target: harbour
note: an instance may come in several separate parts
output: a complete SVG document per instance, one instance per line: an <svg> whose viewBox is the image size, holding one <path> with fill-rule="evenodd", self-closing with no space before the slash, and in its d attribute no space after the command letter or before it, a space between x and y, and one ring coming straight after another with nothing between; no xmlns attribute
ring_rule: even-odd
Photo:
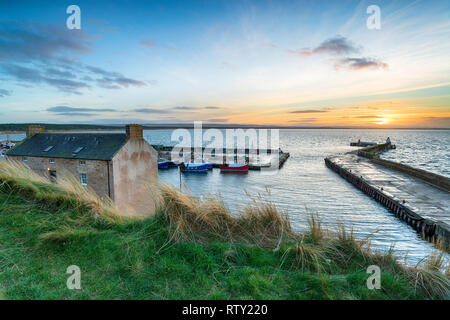
<svg viewBox="0 0 450 320"><path fill-rule="evenodd" d="M307 230L309 213L318 213L324 225L334 229L338 222L353 229L355 236L360 239L370 236L374 250L386 251L394 244L397 252L408 257L408 263L416 263L433 251L433 244L423 240L422 236L411 226L395 216L392 211L378 201L373 201L363 192L344 180L325 165L324 158L331 156L338 156L356 150L348 144L352 141L383 141L389 136L396 145L397 149L382 153L380 159L409 164L410 166L447 177L450 177L448 146L450 142L450 130L395 130L281 129L280 134L280 147L285 154L289 153L289 161L285 161L281 169L268 176L263 175L257 170L250 170L246 175L230 174L221 174L218 164L206 174L183 174L181 181L183 191L199 197L219 196L230 210L239 212L240 207L252 201L249 196L257 197L262 195L288 214L294 229L299 232ZM144 137L151 145L171 147L171 130L144 130ZM160 182L173 185L179 189L180 183L179 171L175 168L167 170L159 170L158 174ZM25 135L21 133L0 135L1 140L21 141Z"/></svg>
<svg viewBox="0 0 450 320"><path fill-rule="evenodd" d="M272 163L279 169L283 167L284 164L290 156L290 152L283 152L280 148L279 150L265 149L248 149L248 148L240 150L236 148L232 149L222 148L222 150L216 150L209 148L204 147L200 148L190 148L191 150L185 153L183 156L187 163L195 163L196 161L203 162L210 160L212 168L222 168L227 165L227 160L231 157L233 158L233 162L238 163L239 159L248 164L248 170L260 170L265 167L270 167ZM168 167L181 165L172 160L172 154L173 146L169 146L153 145L153 146L158 152L158 158L168 162ZM260 155L265 155L267 159L263 162L259 161L251 162L252 158L259 159Z"/></svg>

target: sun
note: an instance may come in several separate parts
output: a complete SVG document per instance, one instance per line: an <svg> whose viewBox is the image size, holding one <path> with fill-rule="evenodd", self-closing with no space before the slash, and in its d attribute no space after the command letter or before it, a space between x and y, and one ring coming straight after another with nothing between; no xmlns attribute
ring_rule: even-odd
<svg viewBox="0 0 450 320"><path fill-rule="evenodd" d="M392 116L390 115L377 115L378 122L377 120L376 124L379 125L384 125L390 122L390 119L388 119Z"/></svg>

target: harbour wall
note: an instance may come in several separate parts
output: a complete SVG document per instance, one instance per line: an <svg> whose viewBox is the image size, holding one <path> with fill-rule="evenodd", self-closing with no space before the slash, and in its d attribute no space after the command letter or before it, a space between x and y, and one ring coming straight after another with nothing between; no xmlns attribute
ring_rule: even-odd
<svg viewBox="0 0 450 320"><path fill-rule="evenodd" d="M372 162L390 169L398 171L418 178L433 185L443 189L450 192L450 178L446 177L407 165L400 163L388 160L382 159L379 156L380 153L390 149L389 144L381 144L375 146L362 149L358 151L358 155L367 158L369 158Z"/></svg>
<svg viewBox="0 0 450 320"><path fill-rule="evenodd" d="M334 162L329 158L325 158L325 162L326 166L336 172L342 177L369 196L380 203L391 211L400 219L412 226L423 238L432 242L440 242L444 244L445 248L450 248L450 226L442 221L436 221L424 218L415 212L400 201L392 197L387 193L366 181L362 176L358 176Z"/></svg>

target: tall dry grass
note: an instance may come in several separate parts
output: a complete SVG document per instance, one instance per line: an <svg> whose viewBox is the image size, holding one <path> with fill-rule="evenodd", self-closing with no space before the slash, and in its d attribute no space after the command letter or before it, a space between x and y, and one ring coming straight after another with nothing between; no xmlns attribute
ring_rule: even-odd
<svg viewBox="0 0 450 320"><path fill-rule="evenodd" d="M281 214L273 204L260 198L254 199L252 204L245 206L237 216L231 215L221 199L210 198L202 199L187 195L168 185L162 185L160 189L161 205L161 210L172 228L173 232L172 238L176 240L198 240L203 241L212 236L229 241L239 241L256 244L262 247L276 249L285 240L292 239L295 235L292 231L291 225L286 214Z"/></svg>
<svg viewBox="0 0 450 320"><path fill-rule="evenodd" d="M360 240L355 238L352 228L348 231L341 223L334 232L323 228L317 215L312 215L309 221L309 229L305 234L310 242L305 241L304 237L289 249L293 254L296 266L300 269L318 272L332 272L335 266L346 268L358 266L363 269L370 265L378 265L382 270L405 275L418 294L431 298L444 299L450 299L450 263L445 257L445 248L443 244L438 245L431 255L413 267L400 263L400 258L396 256L394 246L391 246L387 252L373 252L370 243L370 236Z"/></svg>
<svg viewBox="0 0 450 320"><path fill-rule="evenodd" d="M440 251L426 260L423 264L412 267L405 266L396 255L393 246L385 253L371 251L370 236L359 240L355 237L352 229L348 230L341 223L336 230L330 230L322 226L319 216L312 213L309 219L309 229L303 234L294 234L286 213L280 213L274 205L260 197L251 200L251 204L243 208L239 215L231 215L225 206L222 200L213 198L201 199L187 195L170 186L164 185L161 188L161 209L162 213L172 228L171 240L180 241L196 241L207 242L212 237L228 241L240 241L276 250L282 247L282 265L290 261L294 267L304 272L333 273L345 272L345 270L365 270L370 265L377 265L385 272L391 272L403 275L419 294L434 298L444 299L449 298L450 286L448 275L441 272L444 265L444 252Z"/></svg>
<svg viewBox="0 0 450 320"><path fill-rule="evenodd" d="M28 166L21 162L13 160L9 160L0 162L0 184L3 189L8 188L12 191L18 191L28 194L34 198L40 200L45 204L56 205L68 204L73 207L81 209L87 209L96 216L105 218L109 220L120 220L122 216L115 204L110 198L106 197L100 198L91 188L81 185L81 182L68 171L61 170L55 182L51 182L46 178L31 170Z"/></svg>

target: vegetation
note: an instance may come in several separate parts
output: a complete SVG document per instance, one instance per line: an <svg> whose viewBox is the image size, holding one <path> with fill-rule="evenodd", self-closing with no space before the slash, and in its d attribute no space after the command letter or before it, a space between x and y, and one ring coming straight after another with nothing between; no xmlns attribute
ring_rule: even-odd
<svg viewBox="0 0 450 320"><path fill-rule="evenodd" d="M52 185L19 163L3 162L0 166L0 298L11 299L401 299L448 298L450 289L448 269L445 274L440 271L444 267L442 253L438 252L417 267L406 267L398 262L393 250L384 255L370 251L370 240L356 240L352 232L342 227L334 232L324 229L315 215L311 216L309 231L303 234L293 233L287 216L279 212L274 205L260 198L256 199L238 215L231 215L222 202L216 199L200 199L186 195L168 186L161 186L158 196L160 208L155 216L143 219L120 217L112 202L103 202L70 178L64 178ZM69 290L66 286L68 275L65 270L72 264L81 267L82 290ZM366 285L368 265L378 265L381 269L381 290L369 290Z"/></svg>

